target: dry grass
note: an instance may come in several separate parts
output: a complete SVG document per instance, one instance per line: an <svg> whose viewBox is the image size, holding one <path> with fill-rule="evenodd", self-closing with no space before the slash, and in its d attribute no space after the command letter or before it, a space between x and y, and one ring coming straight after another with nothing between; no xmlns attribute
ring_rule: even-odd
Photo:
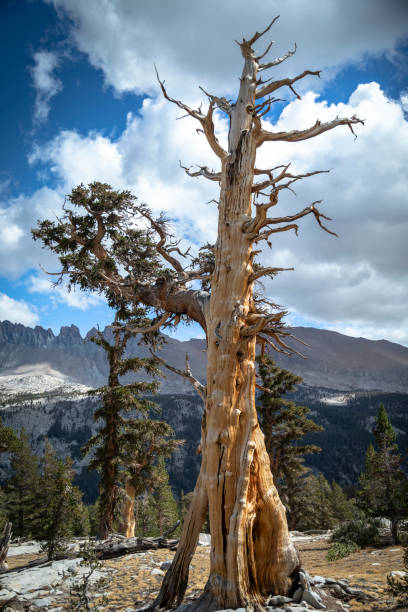
<svg viewBox="0 0 408 612"><path fill-rule="evenodd" d="M353 600L349 602L351 611L385 610L390 609L384 600L389 598L383 593L386 586L386 575L393 570L400 570L402 566L402 547L393 546L377 549L370 548L356 552L344 559L331 562L327 560L328 541L323 540L312 543L303 543L298 546L301 553L302 565L313 575L321 575L327 577L349 579L351 586L359 588L384 601L371 607ZM104 562L107 566L116 570L109 590L108 603L103 610L110 611L122 611L129 607L136 607L154 599L159 590L162 577L151 575L153 565L159 567L161 563L172 559L172 552L164 550L150 551L148 556L132 555ZM186 596L193 597L202 590L206 582L209 570L209 547L199 547L194 555L191 567L189 585Z"/></svg>

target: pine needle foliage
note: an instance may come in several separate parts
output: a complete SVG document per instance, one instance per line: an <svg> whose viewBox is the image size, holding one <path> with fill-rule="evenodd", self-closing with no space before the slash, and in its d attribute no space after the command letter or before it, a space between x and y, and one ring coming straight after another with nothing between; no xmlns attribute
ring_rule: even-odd
<svg viewBox="0 0 408 612"><path fill-rule="evenodd" d="M257 409L262 430L265 436L265 443L270 460L272 473L282 500L286 506L290 517L291 506L295 504L294 496L298 479L307 472L304 463L304 456L321 450L318 446L310 444L301 444L303 437L308 433L321 431L324 429L307 416L310 411L307 407L298 405L294 402L284 398L286 393L294 390L296 386L302 382L302 378L289 371L277 367L271 357L265 355L257 358L259 373L262 383L263 390L257 401Z"/></svg>
<svg viewBox="0 0 408 612"><path fill-rule="evenodd" d="M157 405L147 398L146 395L156 393L159 384L157 380L124 384L121 380L126 374L143 371L151 377L156 377L159 373L156 360L152 357L125 357L128 340L138 332L133 330L149 329L152 323L143 307L133 308L130 312L123 304L116 314L114 323L111 327L111 339L99 332L91 340L104 349L107 355L109 364L109 373L108 384L91 392L101 394L103 399L102 406L95 411L95 421L102 421L102 426L83 448L83 454L92 453L89 469L96 469L101 473L99 508L100 515L99 538L106 538L112 530L119 497L117 488L129 480L139 495L149 484L152 467L158 455L169 455L180 442L171 439L175 434L168 424L148 417L152 412L157 411ZM143 335L143 342L150 344L157 344L161 340L154 331ZM127 418L123 415L131 411L138 417Z"/></svg>
<svg viewBox="0 0 408 612"><path fill-rule="evenodd" d="M396 436L383 404L380 405L373 433L375 447L370 443L366 453L364 469L360 476L359 482L358 499L360 506L368 515L387 518L390 522L392 539L394 543L399 543L398 531L401 520L408 517L408 478L402 467L403 460L398 450L398 446L396 442Z"/></svg>
<svg viewBox="0 0 408 612"><path fill-rule="evenodd" d="M0 416L0 453L8 452L12 451L15 446L19 442L15 432L12 428L4 426L2 420Z"/></svg>
<svg viewBox="0 0 408 612"><path fill-rule="evenodd" d="M40 502L39 493L40 474L38 458L33 454L29 438L23 427L19 433L17 441L14 445L11 453L10 468L11 476L6 487L6 509L8 518L13 524L13 533L15 537L22 537L27 538L36 536L36 510Z"/></svg>
<svg viewBox="0 0 408 612"><path fill-rule="evenodd" d="M78 488L73 485L74 473L72 467L72 462L70 458L63 460L58 458L55 451L50 442L46 438L42 464L42 472L39 489L40 497L40 504L37 508L36 533L36 538L43 541L43 550L47 552L48 559L53 560L57 554L66 550L68 540L73 534L75 524L83 508L81 501L82 494Z"/></svg>

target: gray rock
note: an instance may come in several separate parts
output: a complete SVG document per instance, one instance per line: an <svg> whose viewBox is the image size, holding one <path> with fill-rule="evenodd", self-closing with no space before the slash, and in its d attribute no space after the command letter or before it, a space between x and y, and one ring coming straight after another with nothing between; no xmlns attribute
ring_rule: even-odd
<svg viewBox="0 0 408 612"><path fill-rule="evenodd" d="M342 599L345 597L346 593L340 585L336 583L336 584L331 585L329 590L331 594L335 597Z"/></svg>
<svg viewBox="0 0 408 612"><path fill-rule="evenodd" d="M268 603L268 605L273 606L277 606L282 605L286 603L288 603L292 601L292 599L281 595L272 596Z"/></svg>
<svg viewBox="0 0 408 612"><path fill-rule="evenodd" d="M310 612L309 608L307 608L303 606L288 606L290 607L286 607L285 610L287 612Z"/></svg>
<svg viewBox="0 0 408 612"><path fill-rule="evenodd" d="M32 604L36 606L38 608L46 608L52 605L52 603L50 599L48 598L43 598L41 599L36 599L32 601Z"/></svg>
<svg viewBox="0 0 408 612"><path fill-rule="evenodd" d="M16 596L16 593L13 591L5 589L1 589L0 592L0 606L4 605L11 600Z"/></svg>
<svg viewBox="0 0 408 612"><path fill-rule="evenodd" d="M330 578L325 578L325 581L327 585L337 584L338 581L336 579Z"/></svg>
<svg viewBox="0 0 408 612"><path fill-rule="evenodd" d="M151 575L156 576L164 576L164 572L160 569L159 568L155 568L151 571Z"/></svg>
<svg viewBox="0 0 408 612"><path fill-rule="evenodd" d="M301 587L299 587L294 593L292 597L293 601L296 602L300 602L300 601L302 597L303 591Z"/></svg>
<svg viewBox="0 0 408 612"><path fill-rule="evenodd" d="M305 589L309 590L310 588L310 581L309 576L306 571L302 569L303 570L299 570L299 577L300 583L303 589L305 590Z"/></svg>
<svg viewBox="0 0 408 612"><path fill-rule="evenodd" d="M198 545L205 546L210 546L211 544L211 535L209 534L201 533L199 534Z"/></svg>
<svg viewBox="0 0 408 612"><path fill-rule="evenodd" d="M326 578L317 575L311 578L311 584L318 586L326 583Z"/></svg>
<svg viewBox="0 0 408 612"><path fill-rule="evenodd" d="M346 588L349 584L349 580L345 579L341 579L337 580L337 583L344 588Z"/></svg>
<svg viewBox="0 0 408 612"><path fill-rule="evenodd" d="M166 571L168 570L171 565L172 561L165 561L161 563L160 568L161 570Z"/></svg>
<svg viewBox="0 0 408 612"><path fill-rule="evenodd" d="M316 609L326 609L326 607L323 603L319 594L313 591L307 590L306 589L303 593L301 601L309 604L315 608Z"/></svg>

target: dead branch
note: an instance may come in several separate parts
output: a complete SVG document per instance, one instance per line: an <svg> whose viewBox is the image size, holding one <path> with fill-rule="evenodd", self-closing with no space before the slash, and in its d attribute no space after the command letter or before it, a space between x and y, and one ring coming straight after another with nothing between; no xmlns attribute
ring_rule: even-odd
<svg viewBox="0 0 408 612"><path fill-rule="evenodd" d="M182 165L181 161L179 161L180 167L185 170L186 174L191 177L197 177L202 176L210 180L219 182L221 179L221 173L219 172L210 171L207 166L198 166L199 170L192 172L191 169L192 166L186 167Z"/></svg>
<svg viewBox="0 0 408 612"><path fill-rule="evenodd" d="M285 86L289 87L295 96L299 99L301 99L300 95L296 92L293 86L294 83L302 79L306 76L311 75L320 77L320 71L314 71L306 70L299 75L293 78L287 78L276 81L273 81L258 89L255 94L255 98L258 99L270 94L275 91L281 87Z"/></svg>
<svg viewBox="0 0 408 612"><path fill-rule="evenodd" d="M295 269L293 268L282 268L272 267L268 267L266 268L262 268L251 274L248 280L249 284L260 278L263 276L272 276L280 272L285 271L292 271Z"/></svg>
<svg viewBox="0 0 408 612"><path fill-rule="evenodd" d="M150 352L154 358L158 360L161 364L169 370L185 378L189 381L200 396L204 403L206 400L206 387L195 378L192 374L188 358L188 354L186 354L186 370L181 370L172 366L159 357L150 349Z"/></svg>
<svg viewBox="0 0 408 612"><path fill-rule="evenodd" d="M364 125L364 120L359 119L355 115L350 118L337 118L330 122L322 123L318 120L316 122L312 127L304 130L293 130L289 132L278 132L274 133L263 129L261 130L257 145L259 148L264 142L271 141L279 141L296 142L305 140L317 136L338 126L345 125L349 127L355 137L357 137L352 127L352 125L360 123L360 124Z"/></svg>
<svg viewBox="0 0 408 612"><path fill-rule="evenodd" d="M278 65L282 63L287 59L292 56L296 53L297 47L296 43L295 43L293 51L288 51L287 53L280 57L268 63L264 64L260 64L258 70L260 71L265 70ZM265 54L264 55L258 58L256 59L258 60L263 58Z"/></svg>
<svg viewBox="0 0 408 612"><path fill-rule="evenodd" d="M160 85L164 97L169 101L173 103L181 109L185 111L187 115L192 117L199 121L209 144L215 154L222 160L226 159L227 155L226 151L221 146L216 138L213 120L213 113L215 105L215 102L211 99L206 115L203 114L200 109L194 110L182 102L169 96L164 85L165 82L160 80L157 68L155 67L157 79Z"/></svg>
<svg viewBox="0 0 408 612"><path fill-rule="evenodd" d="M230 114L231 110L231 102L224 97L219 97L208 93L203 87L199 86L199 88L208 98L211 104L213 104L215 108L218 108L227 114Z"/></svg>

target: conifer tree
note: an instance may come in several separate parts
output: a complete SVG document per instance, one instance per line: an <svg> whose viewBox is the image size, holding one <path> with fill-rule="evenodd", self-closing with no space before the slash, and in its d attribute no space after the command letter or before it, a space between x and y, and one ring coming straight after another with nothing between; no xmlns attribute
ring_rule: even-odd
<svg viewBox="0 0 408 612"><path fill-rule="evenodd" d="M176 523L179 518L178 506L169 483L169 476L165 464L164 458L161 456L158 461L155 473L155 482L153 496L155 501L156 507L157 522L159 534L158 535L163 536L164 533Z"/></svg>
<svg viewBox="0 0 408 612"><path fill-rule="evenodd" d="M22 428L17 439L17 443L13 445L10 464L11 477L6 486L6 506L8 518L13 524L13 534L17 537L29 537L35 535L36 525L36 512L39 502L39 486L40 476L38 458L33 454L29 438L24 428Z"/></svg>
<svg viewBox="0 0 408 612"><path fill-rule="evenodd" d="M0 416L0 453L8 452L12 451L15 446L18 442L18 439L13 429L4 425Z"/></svg>
<svg viewBox="0 0 408 612"><path fill-rule="evenodd" d="M136 498L135 505L135 535L144 537L149 536L157 535L157 516L156 503L151 490L146 490L143 494Z"/></svg>
<svg viewBox="0 0 408 612"><path fill-rule="evenodd" d="M106 351L109 362L109 376L107 385L91 393L102 393L103 401L102 406L96 410L94 419L104 422L99 432L88 441L83 450L84 454L94 451L89 466L101 472L99 506L100 516L99 537L105 539L112 530L118 499L118 487L121 480L127 490L127 496L129 503L124 509L124 519L122 523L122 530L129 534L133 529L132 519L134 514L134 496L141 484L136 481L145 469L145 476L158 452L167 453L174 449L176 443L169 438L173 432L169 426L148 418L149 412L158 408L154 403L146 399L143 395L156 392L159 383L155 379L151 382L134 382L122 385L121 378L130 372L134 373L142 370L150 376L156 376L159 372L155 358L124 357L126 347L129 339L139 333L143 333L144 342L152 344L158 341L155 331L156 322L149 320L145 308L134 308L131 312L124 305L117 310L114 323L111 327L113 339L112 344L100 331L92 340ZM124 418L123 412L135 411L140 418Z"/></svg>
<svg viewBox="0 0 408 612"><path fill-rule="evenodd" d="M354 505L353 500L349 500L345 494L343 489L337 482L333 480L331 484L331 492L329 498L332 511L335 523L336 524L349 520L353 518L354 509Z"/></svg>
<svg viewBox="0 0 408 612"><path fill-rule="evenodd" d="M120 467L119 478L125 492L125 498L122 503L120 526L119 531L128 537L133 537L135 532L135 498L153 487L156 480L160 478L162 473L161 468L164 458L169 456L183 442L174 438L174 431L167 423L149 418L147 414L140 414L141 418L128 420L120 437Z"/></svg>
<svg viewBox="0 0 408 612"><path fill-rule="evenodd" d="M72 462L68 457L64 460L58 458L54 449L48 439L46 439L42 463L42 471L39 490L41 504L37 512L37 537L44 541L42 549L46 551L49 560L54 559L57 554L65 550L68 538L73 535L75 525L81 510L81 493L77 487L73 486L73 477Z"/></svg>
<svg viewBox="0 0 408 612"><path fill-rule="evenodd" d="M287 341L291 334L283 324L284 312L271 300L255 294L255 283L264 276L272 278L283 269L263 264L258 258L264 241L270 243L280 232L299 231L299 220L311 215L322 229L332 233L324 224L326 219L317 200L291 215L271 216L282 194L296 182L322 171L299 173L288 163L268 168L256 166L258 149L267 143L293 143L316 137L339 126L352 127L362 121L356 117L337 117L329 121L317 121L301 129L269 130L263 119L285 86L293 89L307 75L319 75L319 71L306 70L291 79L267 74L294 54L293 50L271 61L264 59L273 43L259 50L259 41L272 27L275 19L264 29L239 43L243 65L237 94L233 101L205 92L209 105L195 109L169 95L163 81L158 80L164 97L195 120L217 159L217 168L214 172L204 165L196 170L185 168L188 175L219 182L217 238L213 245L203 245L198 257L186 261L177 241L169 232L163 214L157 218L129 192L114 192L109 186L98 183L78 187L68 196L63 215L56 221L43 220L33 235L59 256L62 266L60 279L68 278L70 283L105 294L111 306L126 299L128 304L143 304L179 321L185 317L200 324L207 338L207 385L202 390L206 405L202 428L202 463L192 503L184 525L178 549L155 603L156 608L175 607L182 601L187 583L188 569L206 515L209 510L212 540L210 577L199 605L203 610L260 606L271 592L289 593L300 560L288 533L285 511L275 488L255 407L255 366L256 344L291 351ZM225 115L228 125L228 140L225 149L213 124L216 109ZM148 228L150 246L141 250L135 228L139 221L139 227Z"/></svg>
<svg viewBox="0 0 408 612"><path fill-rule="evenodd" d="M408 477L401 468L402 458L398 451L398 446L396 442L396 435L393 429L384 406L381 403L373 432L376 448L370 445L367 451L364 470L360 476L360 487L358 493L359 504L369 515L385 517L390 520L392 538L394 543L399 543L398 529L400 521L408 516Z"/></svg>
<svg viewBox="0 0 408 612"><path fill-rule="evenodd" d="M299 406L283 397L286 393L294 390L296 385L302 383L302 378L289 371L277 367L274 362L268 355L257 358L260 376L262 380L262 393L257 404L257 410L260 418L261 428L265 436L265 445L270 458L271 470L280 495L282 500L289 511L294 502L292 490L298 478L307 472L303 462L306 454L320 452L320 448L316 445L299 443L307 433L322 431L322 427L306 416L311 411L307 407Z"/></svg>

